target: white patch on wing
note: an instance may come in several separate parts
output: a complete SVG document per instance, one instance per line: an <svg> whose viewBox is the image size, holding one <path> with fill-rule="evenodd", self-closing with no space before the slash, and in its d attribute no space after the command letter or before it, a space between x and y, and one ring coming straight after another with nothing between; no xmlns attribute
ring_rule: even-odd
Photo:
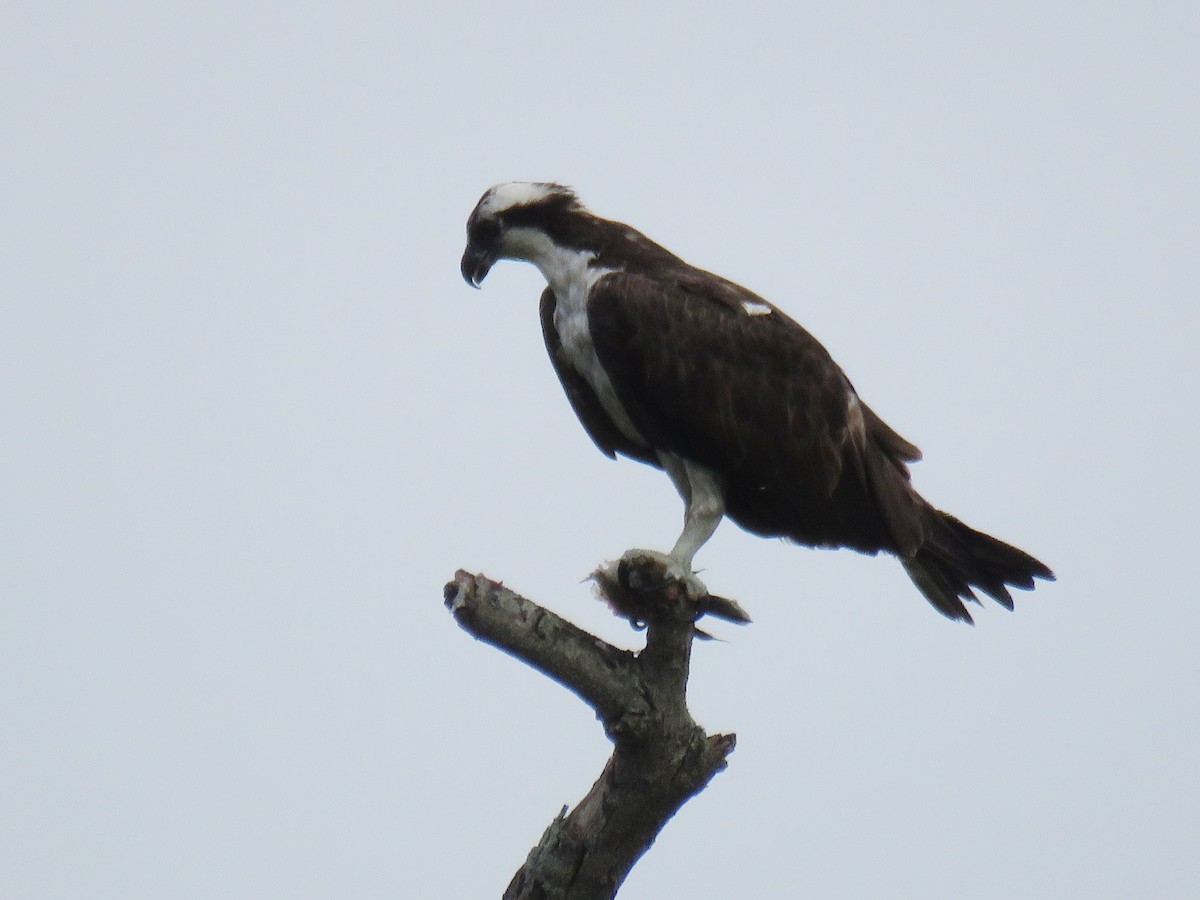
<svg viewBox="0 0 1200 900"><path fill-rule="evenodd" d="M853 458L855 467L859 477L865 481L866 477L862 467L867 450L867 436L865 422L861 402L852 388L848 388L847 407L847 436L851 445L856 451Z"/></svg>
<svg viewBox="0 0 1200 900"><path fill-rule="evenodd" d="M847 426L853 441L858 445L865 445L865 421L860 401L855 392L850 388L847 395Z"/></svg>
<svg viewBox="0 0 1200 900"><path fill-rule="evenodd" d="M768 304L751 301L743 301L742 306L745 313L751 316L761 316L770 314L772 310Z"/></svg>

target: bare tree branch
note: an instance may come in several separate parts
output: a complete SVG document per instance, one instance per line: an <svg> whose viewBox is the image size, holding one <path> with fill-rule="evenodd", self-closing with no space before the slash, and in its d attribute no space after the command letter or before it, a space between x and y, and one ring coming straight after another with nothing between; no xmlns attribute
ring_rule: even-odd
<svg viewBox="0 0 1200 900"><path fill-rule="evenodd" d="M661 562L648 557L595 573L599 589L614 608L646 624L646 647L639 652L618 649L494 581L460 570L445 588L446 603L458 623L471 634L515 656L567 687L594 709L615 749L594 786L569 814L564 806L513 878L504 895L505 900L600 900L614 897L628 873L673 814L726 766L726 758L735 746L735 735L706 735L686 709L686 688L695 618L704 605L689 599L682 584L667 579Z"/></svg>

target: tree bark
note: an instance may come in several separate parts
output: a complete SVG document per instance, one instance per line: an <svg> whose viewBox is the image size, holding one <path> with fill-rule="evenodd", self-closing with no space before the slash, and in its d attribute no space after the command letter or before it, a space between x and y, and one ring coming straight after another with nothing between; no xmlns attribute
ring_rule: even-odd
<svg viewBox="0 0 1200 900"><path fill-rule="evenodd" d="M598 571L595 576L601 594L623 614L646 625L646 647L639 652L618 649L488 578L460 570L445 588L445 602L459 624L472 635L515 656L567 687L594 709L615 750L589 793L568 813L566 807L556 816L504 892L504 900L603 900L614 897L628 873L676 811L724 768L735 745L735 734L707 736L686 709L686 688L698 606L679 582L666 580L662 563L646 556Z"/></svg>

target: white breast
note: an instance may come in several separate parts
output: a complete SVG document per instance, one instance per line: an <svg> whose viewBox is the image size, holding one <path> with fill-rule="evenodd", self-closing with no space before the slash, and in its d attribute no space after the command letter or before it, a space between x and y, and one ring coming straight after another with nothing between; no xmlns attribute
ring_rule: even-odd
<svg viewBox="0 0 1200 900"><path fill-rule="evenodd" d="M562 346L565 360L581 374L592 388L604 409L623 434L635 443L645 446L646 442L634 425L618 399L614 388L595 351L590 332L587 307L588 296L593 286L602 278L615 270L588 268L585 263L581 271L575 272L569 277L550 282L557 301L554 316L554 326Z"/></svg>
<svg viewBox="0 0 1200 900"><path fill-rule="evenodd" d="M589 294L595 283L615 270L590 267L596 253L559 246L545 233L537 229L517 227L508 230L505 235L505 255L530 261L539 268L556 297L556 305L553 321L566 360L590 385L608 415L625 436L641 446L648 446L619 401L609 378L597 357L590 333L587 308Z"/></svg>

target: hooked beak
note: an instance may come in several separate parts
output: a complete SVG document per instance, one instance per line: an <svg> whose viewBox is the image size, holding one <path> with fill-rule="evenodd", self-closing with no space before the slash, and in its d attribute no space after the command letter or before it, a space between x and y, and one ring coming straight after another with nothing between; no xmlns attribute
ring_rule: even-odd
<svg viewBox="0 0 1200 900"><path fill-rule="evenodd" d="M468 243L461 261L461 272L465 281L478 290L497 258L496 252L473 243Z"/></svg>

